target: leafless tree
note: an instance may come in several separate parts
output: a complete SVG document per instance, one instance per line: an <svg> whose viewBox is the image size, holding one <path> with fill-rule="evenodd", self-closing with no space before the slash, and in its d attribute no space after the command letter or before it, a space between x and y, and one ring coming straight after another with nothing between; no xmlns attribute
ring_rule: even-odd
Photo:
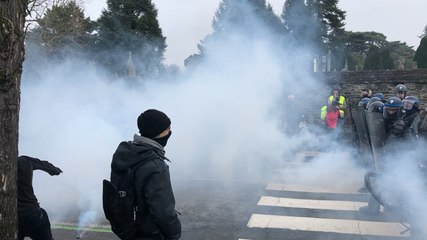
<svg viewBox="0 0 427 240"><path fill-rule="evenodd" d="M78 5L82 7L85 1L83 0L28 0L27 17L27 28L29 27L43 17L47 10L48 9L52 7L52 6L65 4L71 1L77 2L75 3Z"/></svg>

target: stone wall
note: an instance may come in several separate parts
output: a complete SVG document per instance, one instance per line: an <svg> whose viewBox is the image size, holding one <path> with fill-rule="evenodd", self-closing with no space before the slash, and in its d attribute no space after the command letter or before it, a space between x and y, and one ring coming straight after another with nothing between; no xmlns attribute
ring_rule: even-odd
<svg viewBox="0 0 427 240"><path fill-rule="evenodd" d="M408 95L416 96L420 99L421 109L425 108L427 101L427 69L415 69L411 70L362 71L355 71L319 73L314 73L314 78L324 81L325 83L321 89L316 89L316 93L314 98L312 98L313 102L310 106L308 112L313 123L320 123L320 108L324 105L326 105L328 96L330 96L333 86L339 86L341 89L341 94L347 98L348 104L352 107L356 106L360 98L360 93L363 88L369 88L374 93L382 92L386 98L393 95L394 95L394 89L397 84L401 83L405 84L408 89Z"/></svg>
<svg viewBox="0 0 427 240"><path fill-rule="evenodd" d="M353 105L357 105L357 103L360 98L360 93L363 88L367 88L372 89L373 93L382 92L386 97L394 95L394 89L397 84L402 83L409 89L407 95L417 96L420 100L421 106L424 107L427 102L427 69L415 69L413 70L400 70L378 71L366 71L332 72L325 74L325 79L328 86L339 85L343 94L347 97L349 104Z"/></svg>

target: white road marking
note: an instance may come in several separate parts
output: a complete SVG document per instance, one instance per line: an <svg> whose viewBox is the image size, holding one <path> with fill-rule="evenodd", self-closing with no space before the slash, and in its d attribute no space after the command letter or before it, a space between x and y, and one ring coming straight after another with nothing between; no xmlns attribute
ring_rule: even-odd
<svg viewBox="0 0 427 240"><path fill-rule="evenodd" d="M359 207L367 206L367 202L361 202L341 201L321 200L301 199L283 198L264 196L259 199L258 205L265 206L284 207L297 208L314 209L331 210L354 211L358 211Z"/></svg>
<svg viewBox="0 0 427 240"><path fill-rule="evenodd" d="M314 193L323 193L344 194L361 194L356 188L352 189L347 188L343 187L337 187L331 188L315 186L304 185L292 184L287 184L271 183L267 185L266 190L283 191L303 192Z"/></svg>
<svg viewBox="0 0 427 240"><path fill-rule="evenodd" d="M303 182L298 177L300 173L293 168L287 167L284 169L277 169L278 174L282 171L288 171L296 177L291 180L287 180L287 184L277 183L271 183L267 185L266 190L284 192L316 193L329 195L346 194L346 200L341 201L337 200L322 200L312 199L315 195L311 194L311 199L267 196L262 196L258 202L258 206L282 207L297 209L308 209L331 210L336 211L338 217L341 211L353 211L354 215L350 216L346 219L335 219L333 214L330 218L326 218L303 216L287 216L264 214L252 214L247 226L254 229L274 229L295 230L300 231L344 234L352 234L365 236L400 237L410 237L410 231L400 223L396 222L385 222L377 218L375 221L359 220L357 212L360 207L367 206L368 202L352 201L352 195L356 199L360 199L361 194L368 197L369 193L362 193L358 191L364 185L363 180L363 173L352 169L347 173L341 171L341 175L330 175L324 173L325 178L320 181L310 178ZM348 155L344 153L335 153L305 152L298 157L331 158L348 158ZM305 162L299 161L297 164L304 166ZM316 159L312 161L308 159L308 164L312 164ZM302 169L303 173L310 173L310 171ZM408 222L403 224L409 226ZM296 163L289 163L291 165Z"/></svg>
<svg viewBox="0 0 427 240"><path fill-rule="evenodd" d="M305 151L297 153L297 156L312 157L332 158L338 158L347 159L350 157L350 153L346 152L328 152L310 151Z"/></svg>
<svg viewBox="0 0 427 240"><path fill-rule="evenodd" d="M399 223L391 222L357 221L359 220L332 219L318 218L302 217L280 216L271 215L253 214L250 219L247 226L250 228L266 228L285 229L306 231L323 232L364 235L382 236L395 237L406 237L410 236L410 232L400 233L407 229Z"/></svg>

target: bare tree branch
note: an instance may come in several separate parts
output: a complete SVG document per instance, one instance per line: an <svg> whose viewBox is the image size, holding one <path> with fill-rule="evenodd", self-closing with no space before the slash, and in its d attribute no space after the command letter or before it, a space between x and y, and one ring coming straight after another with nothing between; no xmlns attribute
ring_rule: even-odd
<svg viewBox="0 0 427 240"><path fill-rule="evenodd" d="M71 1L76 2L77 5L83 7L85 2L87 1L83 0L29 0L28 6L27 8L26 29L30 28L30 24L31 25L38 22L37 21L43 17L47 10L52 8L52 6L55 6L64 5Z"/></svg>

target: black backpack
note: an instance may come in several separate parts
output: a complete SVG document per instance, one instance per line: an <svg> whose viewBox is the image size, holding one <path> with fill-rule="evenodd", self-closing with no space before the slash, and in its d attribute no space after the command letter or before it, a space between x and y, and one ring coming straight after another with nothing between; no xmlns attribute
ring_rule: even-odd
<svg viewBox="0 0 427 240"><path fill-rule="evenodd" d="M132 168L128 168L120 172L111 172L111 181L104 179L103 182L103 207L106 218L110 222L112 230L120 239L130 239L137 234L138 230L137 215L138 211L137 198L137 193L135 189L135 173L138 168L146 162L141 162Z"/></svg>

